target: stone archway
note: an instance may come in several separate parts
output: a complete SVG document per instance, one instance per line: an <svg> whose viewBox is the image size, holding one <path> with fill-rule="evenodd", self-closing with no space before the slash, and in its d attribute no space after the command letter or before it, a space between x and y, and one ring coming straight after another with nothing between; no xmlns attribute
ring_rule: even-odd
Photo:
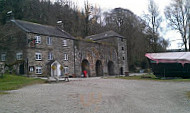
<svg viewBox="0 0 190 113"><path fill-rule="evenodd" d="M114 71L114 63L111 61L109 61L108 64L108 75L114 75L115 74Z"/></svg>
<svg viewBox="0 0 190 113"><path fill-rule="evenodd" d="M103 76L103 69L102 62L99 60L97 60L96 63L96 76Z"/></svg>
<svg viewBox="0 0 190 113"><path fill-rule="evenodd" d="M91 76L90 73L90 65L87 59L84 59L81 64L82 72L82 74L84 70L85 71L86 70L89 77Z"/></svg>

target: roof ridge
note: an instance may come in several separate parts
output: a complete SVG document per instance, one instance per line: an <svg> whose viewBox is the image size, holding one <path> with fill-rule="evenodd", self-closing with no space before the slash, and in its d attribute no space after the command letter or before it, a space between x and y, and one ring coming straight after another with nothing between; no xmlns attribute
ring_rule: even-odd
<svg viewBox="0 0 190 113"><path fill-rule="evenodd" d="M37 25L50 27L54 27L55 29L55 26L42 24L29 21L21 20L17 20L17 19L14 21L18 21L27 23Z"/></svg>
<svg viewBox="0 0 190 113"><path fill-rule="evenodd" d="M112 30L108 30L110 31L106 31L101 33L88 36L84 37L87 38L89 38L93 40L96 41L94 40L99 40L110 37L114 37L115 36L121 38L125 38L123 36L119 34ZM95 39L93 39L93 38L94 38Z"/></svg>

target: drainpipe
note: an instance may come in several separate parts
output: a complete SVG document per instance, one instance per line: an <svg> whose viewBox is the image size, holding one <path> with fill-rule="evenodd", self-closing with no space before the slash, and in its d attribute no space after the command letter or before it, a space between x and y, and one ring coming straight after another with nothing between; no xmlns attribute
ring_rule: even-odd
<svg viewBox="0 0 190 113"><path fill-rule="evenodd" d="M28 72L26 72L28 77L29 77L29 70L28 61L28 57L26 63L26 69L27 67L26 71Z"/></svg>
<svg viewBox="0 0 190 113"><path fill-rule="evenodd" d="M76 77L75 63L75 40L73 40L73 44L74 54L74 73Z"/></svg>

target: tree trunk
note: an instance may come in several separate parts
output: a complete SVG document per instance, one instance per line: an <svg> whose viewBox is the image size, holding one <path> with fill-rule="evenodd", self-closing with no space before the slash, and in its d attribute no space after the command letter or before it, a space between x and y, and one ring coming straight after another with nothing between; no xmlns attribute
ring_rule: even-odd
<svg viewBox="0 0 190 113"><path fill-rule="evenodd" d="M189 24L189 38L188 36L189 40L189 52L190 50L190 21ZM190 20L190 17L189 18Z"/></svg>
<svg viewBox="0 0 190 113"><path fill-rule="evenodd" d="M185 48L186 53L188 51L187 48L187 41L186 37L184 42Z"/></svg>

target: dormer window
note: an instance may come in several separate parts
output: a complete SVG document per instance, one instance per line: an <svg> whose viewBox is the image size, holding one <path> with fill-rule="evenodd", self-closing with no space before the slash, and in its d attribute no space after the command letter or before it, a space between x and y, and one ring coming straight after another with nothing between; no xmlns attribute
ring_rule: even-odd
<svg viewBox="0 0 190 113"><path fill-rule="evenodd" d="M67 40L63 40L63 45L64 47L67 46Z"/></svg>
<svg viewBox="0 0 190 113"><path fill-rule="evenodd" d="M35 42L36 44L40 44L41 42L41 37L39 36L35 36Z"/></svg>

